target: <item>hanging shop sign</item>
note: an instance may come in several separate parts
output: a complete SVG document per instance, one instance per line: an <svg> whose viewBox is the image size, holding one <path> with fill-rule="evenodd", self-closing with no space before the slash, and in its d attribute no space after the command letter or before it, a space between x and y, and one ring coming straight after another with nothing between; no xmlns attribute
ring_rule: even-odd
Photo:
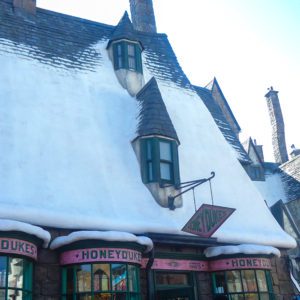
<svg viewBox="0 0 300 300"><path fill-rule="evenodd" d="M35 260L37 259L37 246L34 244L27 241L17 239L9 238L2 238L1 236L0 241L0 253L11 254L21 255L24 256L29 257Z"/></svg>
<svg viewBox="0 0 300 300"><path fill-rule="evenodd" d="M139 264L140 265L142 261L142 257L141 252L135 250L122 248L89 248L87 249L79 249L67 251L61 253L60 258L60 264L63 265L80 263L97 262L122 262Z"/></svg>
<svg viewBox="0 0 300 300"><path fill-rule="evenodd" d="M236 209L226 207L218 206L213 205L203 204L196 212L181 230L190 233L206 238L211 237L214 232L224 223L235 210Z"/></svg>
<svg viewBox="0 0 300 300"><path fill-rule="evenodd" d="M271 260L267 258L251 258L248 257L244 258L235 258L225 259L210 261L209 265L210 271L232 270L239 269L271 269Z"/></svg>

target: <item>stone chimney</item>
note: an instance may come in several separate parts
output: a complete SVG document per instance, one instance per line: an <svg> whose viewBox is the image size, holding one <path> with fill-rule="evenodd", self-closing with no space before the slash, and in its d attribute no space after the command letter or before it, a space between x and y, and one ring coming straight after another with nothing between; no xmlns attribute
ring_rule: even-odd
<svg viewBox="0 0 300 300"><path fill-rule="evenodd" d="M156 33L156 25L154 12L152 0L129 0L130 2L131 17L134 28L134 29L139 31Z"/></svg>
<svg viewBox="0 0 300 300"><path fill-rule="evenodd" d="M28 14L35 15L36 11L36 0L13 0L13 6L16 11L21 14Z"/></svg>
<svg viewBox="0 0 300 300"><path fill-rule="evenodd" d="M286 147L285 136L284 123L282 113L278 96L278 91L273 90L273 87L270 87L267 94L265 96L267 100L267 104L272 128L272 137L273 151L276 163L282 164L288 161L288 156Z"/></svg>

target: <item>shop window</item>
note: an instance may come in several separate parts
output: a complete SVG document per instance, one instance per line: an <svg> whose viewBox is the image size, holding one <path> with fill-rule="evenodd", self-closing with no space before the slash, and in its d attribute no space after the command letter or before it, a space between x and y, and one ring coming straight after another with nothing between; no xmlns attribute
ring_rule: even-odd
<svg viewBox="0 0 300 300"><path fill-rule="evenodd" d="M193 273L173 272L163 272L159 271L155 273L155 281L156 295L155 299L160 300L170 299L183 300L191 300L195 299L194 288L194 284Z"/></svg>
<svg viewBox="0 0 300 300"><path fill-rule="evenodd" d="M121 41L113 44L114 66L115 70L122 69L126 69L140 73L142 73L141 46L137 43L135 43L127 41Z"/></svg>
<svg viewBox="0 0 300 300"><path fill-rule="evenodd" d="M0 256L0 300L32 300L32 262L22 258L18 258L5 256Z"/></svg>
<svg viewBox="0 0 300 300"><path fill-rule="evenodd" d="M237 300L271 300L275 299L273 294L271 280L269 271L261 270L234 270L236 271L217 272L213 274L213 290L216 300L218 295L228 296L228 299Z"/></svg>
<svg viewBox="0 0 300 300"><path fill-rule="evenodd" d="M86 264L64 267L62 271L62 278L63 282L62 287L62 299L69 300L67 299L78 300L84 299L95 300L106 300L110 299L121 300L125 299L134 300L140 300L139 275L139 269L136 265L120 264L97 264Z"/></svg>
<svg viewBox="0 0 300 300"><path fill-rule="evenodd" d="M141 139L141 162L142 174L143 182L146 183L157 182L161 184L171 184L178 185L180 182L179 174L178 153L178 146L176 141L166 139L158 138L148 138L146 139Z"/></svg>

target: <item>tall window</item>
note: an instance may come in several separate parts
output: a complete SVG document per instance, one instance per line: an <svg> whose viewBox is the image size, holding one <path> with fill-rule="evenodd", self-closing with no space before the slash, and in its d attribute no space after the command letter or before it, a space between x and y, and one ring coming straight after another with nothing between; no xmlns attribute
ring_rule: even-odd
<svg viewBox="0 0 300 300"><path fill-rule="evenodd" d="M272 285L269 271L261 270L231 270L233 271L219 272L213 273L213 279L214 295L225 295L229 297L228 299L237 300L271 300L275 299L273 293L272 289Z"/></svg>
<svg viewBox="0 0 300 300"><path fill-rule="evenodd" d="M22 258L9 257L5 256L0 256L0 300L32 300L32 262Z"/></svg>
<svg viewBox="0 0 300 300"><path fill-rule="evenodd" d="M131 42L125 41L121 41L113 44L114 62L114 66L115 70L122 69L126 69L142 73L142 72L141 49L139 44Z"/></svg>
<svg viewBox="0 0 300 300"><path fill-rule="evenodd" d="M139 269L136 265L120 264L87 264L75 265L63 268L62 278L63 282L62 289L63 299L68 300L68 299L77 300L85 299L94 300L107 300L111 299L120 300L126 299L131 300L140 300L139 277Z"/></svg>
<svg viewBox="0 0 300 300"><path fill-rule="evenodd" d="M143 181L144 183L157 182L161 184L172 184L177 185L180 181L179 175L178 154L177 144L176 141L166 139L158 138L149 138L145 139L141 139L141 157L142 165L141 163Z"/></svg>

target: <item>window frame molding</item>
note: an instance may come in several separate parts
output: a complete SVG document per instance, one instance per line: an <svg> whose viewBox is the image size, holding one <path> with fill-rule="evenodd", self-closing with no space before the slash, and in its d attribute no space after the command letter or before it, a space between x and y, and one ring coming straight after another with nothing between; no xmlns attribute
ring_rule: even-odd
<svg viewBox="0 0 300 300"><path fill-rule="evenodd" d="M112 42L113 62L115 71L123 69L138 73L143 74L142 61L142 53L143 49L140 44L139 42L133 41L126 39L122 39ZM128 47L129 46L134 46L134 55L129 54ZM130 58L134 58L135 66L134 68L130 66L129 60ZM120 48L120 52L119 54L119 50Z"/></svg>

